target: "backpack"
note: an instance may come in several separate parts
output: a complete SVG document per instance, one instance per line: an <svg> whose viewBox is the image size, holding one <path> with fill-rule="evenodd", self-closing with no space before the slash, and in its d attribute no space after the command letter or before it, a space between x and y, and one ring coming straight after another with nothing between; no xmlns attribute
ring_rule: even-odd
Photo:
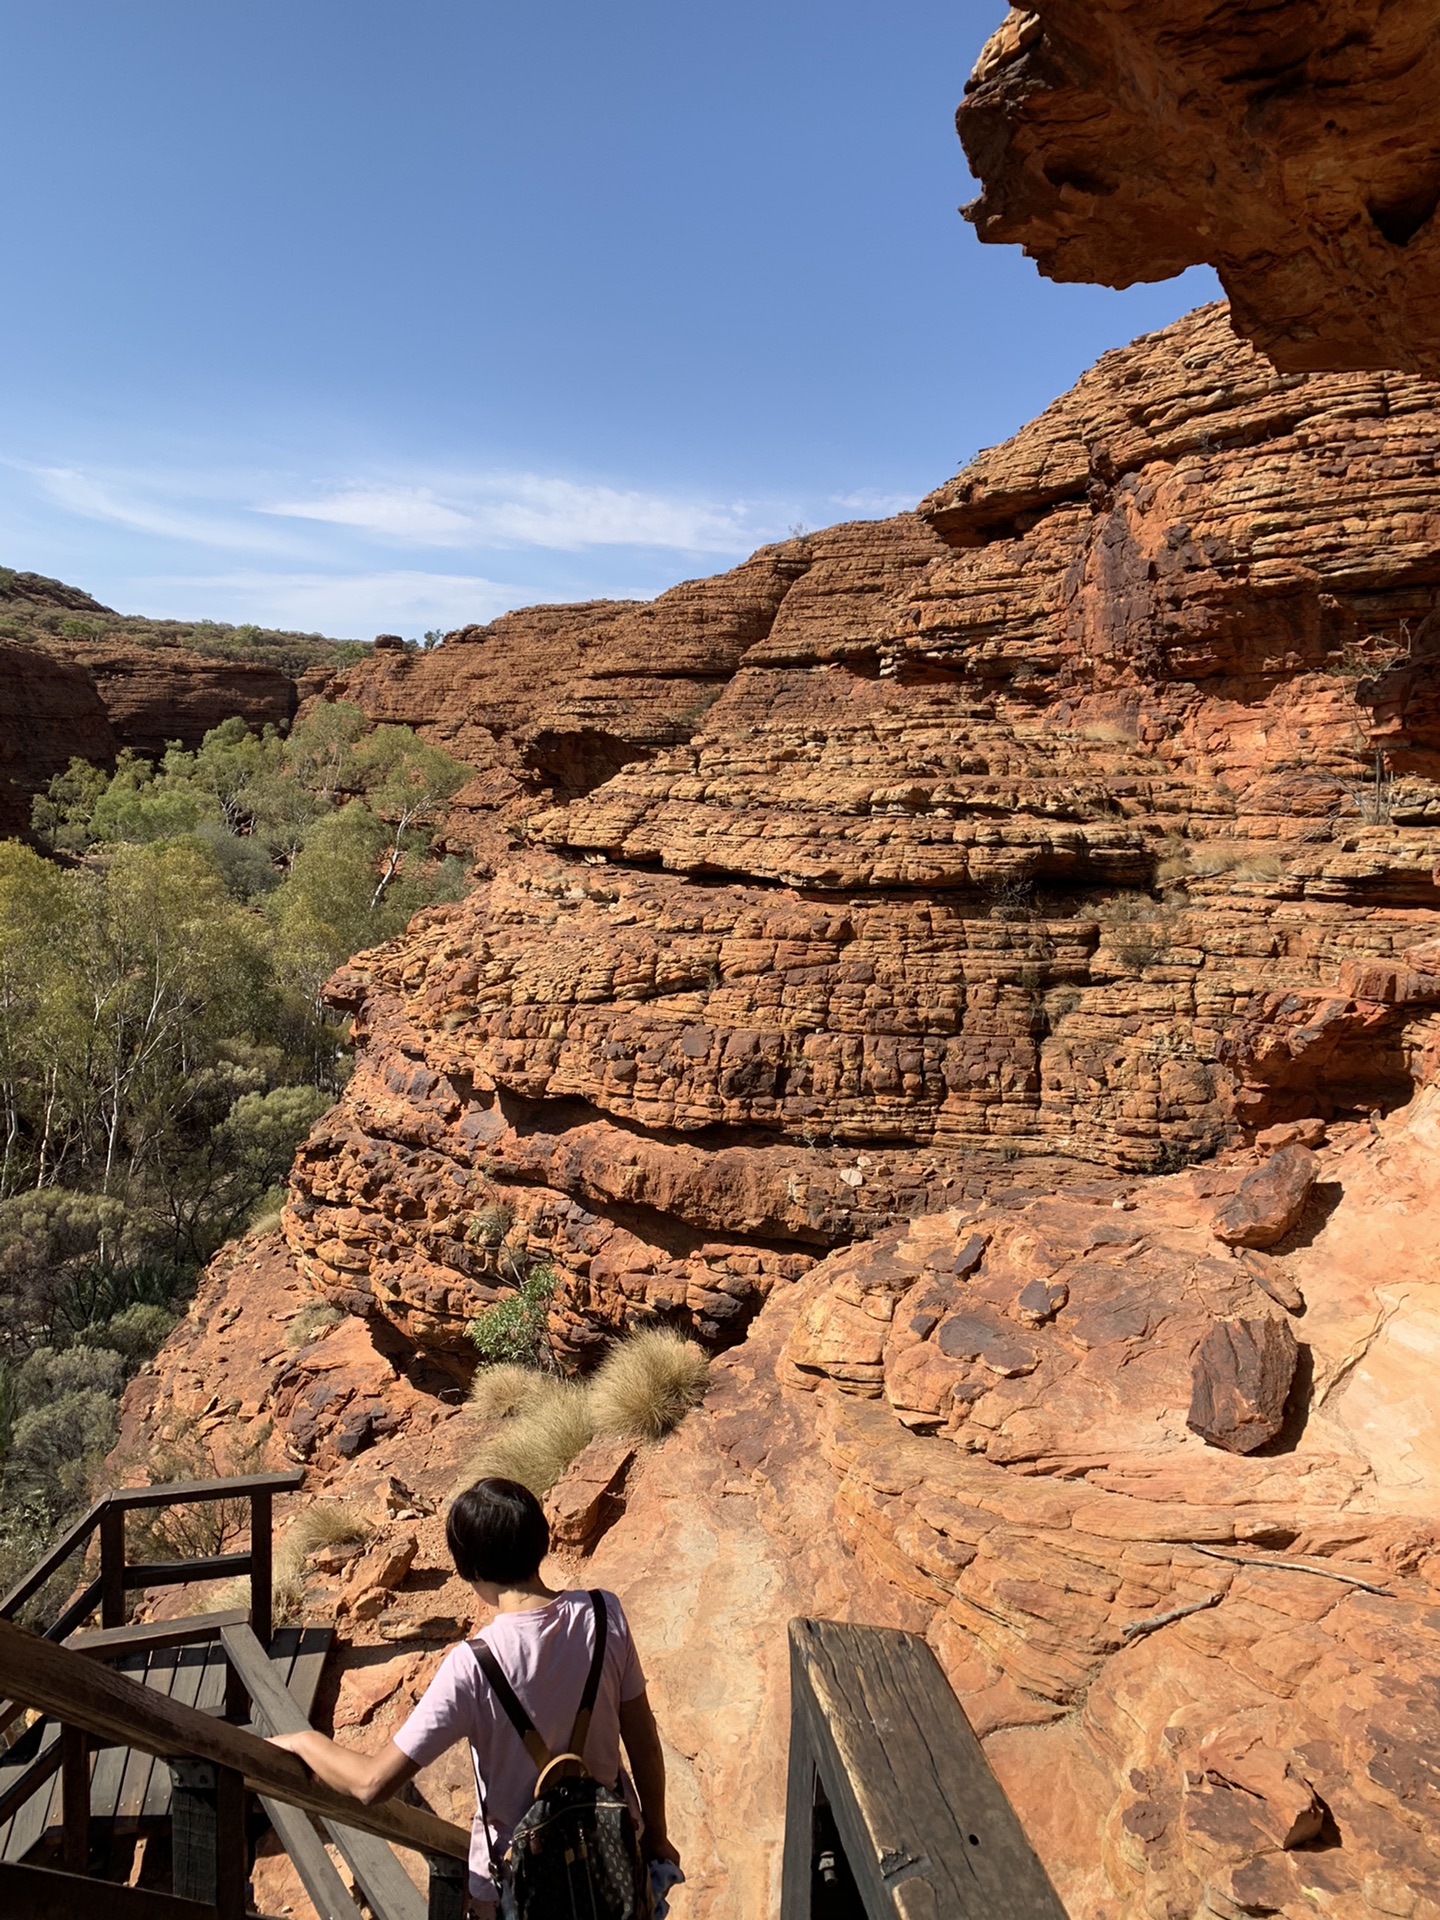
<svg viewBox="0 0 1440 1920"><path fill-rule="evenodd" d="M561 1920L561 1916L583 1915L585 1920L649 1920L652 1910L648 1875L630 1807L618 1787L605 1787L586 1770L583 1755L602 1674L608 1625L605 1603L600 1591L589 1592L596 1627L593 1656L566 1752L552 1756L510 1685L492 1651L481 1641L468 1642L480 1667L534 1763L538 1774L532 1803L517 1824L504 1862L509 1899L504 1909L518 1920Z"/></svg>

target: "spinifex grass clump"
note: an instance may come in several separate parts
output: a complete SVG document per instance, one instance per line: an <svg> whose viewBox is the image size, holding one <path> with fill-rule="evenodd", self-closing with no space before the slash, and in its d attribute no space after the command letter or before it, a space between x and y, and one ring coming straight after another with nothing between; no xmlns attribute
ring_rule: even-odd
<svg viewBox="0 0 1440 1920"><path fill-rule="evenodd" d="M656 1440L673 1429L704 1396L708 1377L708 1360L699 1346L671 1329L650 1329L633 1333L612 1348L590 1384L590 1397L597 1429L624 1438Z"/></svg>
<svg viewBox="0 0 1440 1920"><path fill-rule="evenodd" d="M584 1386L532 1371L533 1390L508 1414L499 1420L468 1465L467 1481L493 1476L517 1481L540 1497L553 1486L594 1435L595 1427L588 1394Z"/></svg>
<svg viewBox="0 0 1440 1920"><path fill-rule="evenodd" d="M539 1495L547 1493L596 1433L619 1439L655 1441L665 1436L704 1396L709 1364L701 1348L674 1331L654 1329L631 1334L614 1346L593 1379L577 1384L540 1371L534 1363L501 1362L478 1370L469 1399L469 1411L488 1429L484 1442L467 1465L466 1481L493 1475L517 1480Z"/></svg>

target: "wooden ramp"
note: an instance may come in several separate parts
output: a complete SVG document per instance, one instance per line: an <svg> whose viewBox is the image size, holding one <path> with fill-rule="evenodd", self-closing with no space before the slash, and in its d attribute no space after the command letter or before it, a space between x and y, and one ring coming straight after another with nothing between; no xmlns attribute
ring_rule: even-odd
<svg viewBox="0 0 1440 1920"><path fill-rule="evenodd" d="M90 1807L97 1831L119 1839L162 1830L172 1810L170 1767L149 1754L113 1745L90 1755ZM21 1863L45 1838L59 1832L63 1824L60 1727L48 1718L29 1731L0 1765L0 1805L38 1769L48 1769L53 1776L49 1791L37 1791L0 1826L0 1862ZM110 1662L114 1670L185 1706L220 1716L225 1708L228 1662L218 1637L204 1642L121 1654ZM288 1627L275 1631L268 1651L273 1675L288 1691L300 1715L308 1722L333 1633L330 1629Z"/></svg>

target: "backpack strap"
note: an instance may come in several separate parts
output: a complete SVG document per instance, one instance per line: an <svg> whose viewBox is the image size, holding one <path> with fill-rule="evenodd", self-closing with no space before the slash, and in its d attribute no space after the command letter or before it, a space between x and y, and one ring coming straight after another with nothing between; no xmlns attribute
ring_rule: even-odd
<svg viewBox="0 0 1440 1920"><path fill-rule="evenodd" d="M510 1684L490 1647L481 1638L466 1642L539 1773L543 1775L552 1764L553 1757ZM598 1589L589 1592L594 1620L594 1647L590 1666L570 1739L567 1757L582 1759L597 1698L606 1650L608 1619L603 1595Z"/></svg>
<svg viewBox="0 0 1440 1920"><path fill-rule="evenodd" d="M601 1590L591 1590L589 1594L594 1617L594 1646L591 1663L570 1738L569 1749L574 1755L583 1757L601 1679L606 1649L608 1625L607 1611Z"/></svg>
<svg viewBox="0 0 1440 1920"><path fill-rule="evenodd" d="M552 1756L514 1691L490 1648L484 1641L478 1639L467 1642L505 1712L538 1770L542 1772L550 1765Z"/></svg>

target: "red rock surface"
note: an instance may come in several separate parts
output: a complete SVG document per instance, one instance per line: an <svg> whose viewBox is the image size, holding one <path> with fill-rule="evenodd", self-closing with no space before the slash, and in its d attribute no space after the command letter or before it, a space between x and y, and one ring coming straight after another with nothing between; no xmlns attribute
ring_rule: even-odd
<svg viewBox="0 0 1440 1920"><path fill-rule="evenodd" d="M1215 264L1230 298L1236 327L1288 371L1395 368L1434 376L1440 372L1440 237L1434 218L1440 183L1434 160L1432 103L1440 73L1432 14L1420 0L1325 0L1317 6L1258 9L1237 0L1203 6L1187 0L1138 7L1120 0L1036 0L1025 10L1012 9L986 46L967 85L957 124L983 193L967 212L983 240L1020 243L1052 279L1121 286L1168 277L1199 261Z"/></svg>
<svg viewBox="0 0 1440 1920"><path fill-rule="evenodd" d="M1067 396L924 503L940 542L913 519L830 529L655 604L655 645L724 689L677 745L675 710L648 707L658 656L639 656L640 614L573 611L545 653L538 612L410 660L377 657L344 691L472 753L464 690L483 672L493 701L530 699L539 658L551 686L583 651L585 675L540 717L557 735L607 699L612 738L635 755L608 781L523 819L530 842L464 903L422 917L402 942L354 961L332 990L357 1018L356 1080L301 1154L288 1217L291 1242L316 1282L412 1339L462 1352L465 1320L494 1296L494 1257L471 1237L476 1213L504 1201L566 1280L555 1333L575 1353L639 1308L678 1316L711 1342L735 1337L768 1290L830 1246L1008 1183L1062 1184L1079 1171L1171 1166L1251 1129L1399 1103L1429 1068L1440 980L1403 958L1435 925L1440 762L1420 670L1440 640L1432 615L1440 529L1430 473L1440 428L1436 389L1403 375L1281 376L1234 338L1214 307L1103 359ZM531 707L495 749L521 754Z"/></svg>
<svg viewBox="0 0 1440 1920"><path fill-rule="evenodd" d="M787 1725L785 1622L797 1612L907 1626L928 1636L1075 1920L1169 1920L1187 1914L1440 1915L1440 1807L1432 1748L1440 1654L1440 1420L1430 1388L1440 1356L1440 1244L1435 1237L1440 1088L1385 1121L1333 1129L1305 1230L1273 1253L1221 1249L1208 1230L1215 1199L1242 1181L1253 1155L1161 1178L1105 1180L1063 1195L1011 1195L917 1221L835 1254L766 1304L743 1344L715 1361L707 1401L667 1442L631 1463L590 1557L556 1560L551 1579L619 1590L634 1624L666 1741L675 1831L691 1880L676 1913L697 1920L776 1911ZM442 1507L475 1441L469 1415L396 1373L352 1318L292 1352L284 1330L307 1294L274 1239L222 1256L173 1343L126 1397L126 1442L136 1453L162 1435L193 1431L228 1465L237 1435L275 1459L309 1457L308 1499L342 1500L377 1529L365 1551L314 1556L305 1588L307 1617L343 1619L343 1646L320 1703L342 1739L369 1748L394 1729L474 1607L444 1557ZM1217 1319L1270 1317L1283 1290L1308 1364L1295 1420L1259 1455L1218 1452L1186 1427L1192 1350ZM295 1420L322 1379L341 1412L380 1396L394 1421L348 1457ZM452 1754L420 1779L437 1811L469 1818L468 1769ZM948 1355L937 1333L958 1314L985 1321L1009 1346ZM268 1861L260 1879L305 1913L279 1863ZM582 1456L570 1490L616 1475ZM1040 1324L1018 1303L1039 1282L1048 1290Z"/></svg>
<svg viewBox="0 0 1440 1920"><path fill-rule="evenodd" d="M13 837L28 832L32 797L76 755L102 762L113 760L117 745L107 710L87 672L73 664L40 654L35 648L0 645L0 836Z"/></svg>
<svg viewBox="0 0 1440 1920"><path fill-rule="evenodd" d="M356 1076L298 1157L281 1248L250 1241L217 1262L184 1326L126 1399L126 1445L193 1432L223 1465L242 1442L312 1467L306 1496L344 1499L376 1528L365 1549L312 1558L305 1607L345 1621L345 1646L322 1707L349 1741L384 1737L472 1612L445 1561L440 1510L472 1451L465 1322L542 1254L562 1275L551 1333L577 1362L626 1322L673 1319L721 1349L706 1402L661 1448L627 1460L590 1449L552 1496L565 1538L594 1547L559 1577L615 1586L633 1616L669 1748L677 1835L692 1877L677 1920L775 1911L783 1798L786 1618L803 1611L902 1624L927 1634L1075 1920L1279 1913L1440 1920L1435 1676L1440 1670L1440 1237L1434 1233L1440 1141L1440 737L1433 700L1436 390L1406 376L1279 376L1208 310L1105 360L1064 400L900 521L809 536L666 605L664 646L646 654L637 610L539 612L411 660L386 649L346 693L451 742L498 776L465 810L494 875L337 977L333 996L355 1014ZM535 654L549 646L543 732L603 735L621 765L598 783L531 766ZM1269 1246L1227 1245L1215 1222L1275 1189ZM438 1811L469 1815L467 1767L453 1754L421 1780ZM720 695L686 720L677 685L656 705L665 649ZM317 1291L346 1317L294 1351L283 1330ZM464 734L465 688L485 684L489 721ZM1193 1431L1198 1364L1218 1418ZM264 1901L304 1908L272 1864Z"/></svg>
<svg viewBox="0 0 1440 1920"><path fill-rule="evenodd" d="M287 727L298 706L297 681L278 667L225 659L180 647L137 646L120 637L113 641L46 640L43 651L80 669L90 678L107 712L118 745L155 757L177 740L186 748L197 747L207 731L236 714L258 729L266 724Z"/></svg>

